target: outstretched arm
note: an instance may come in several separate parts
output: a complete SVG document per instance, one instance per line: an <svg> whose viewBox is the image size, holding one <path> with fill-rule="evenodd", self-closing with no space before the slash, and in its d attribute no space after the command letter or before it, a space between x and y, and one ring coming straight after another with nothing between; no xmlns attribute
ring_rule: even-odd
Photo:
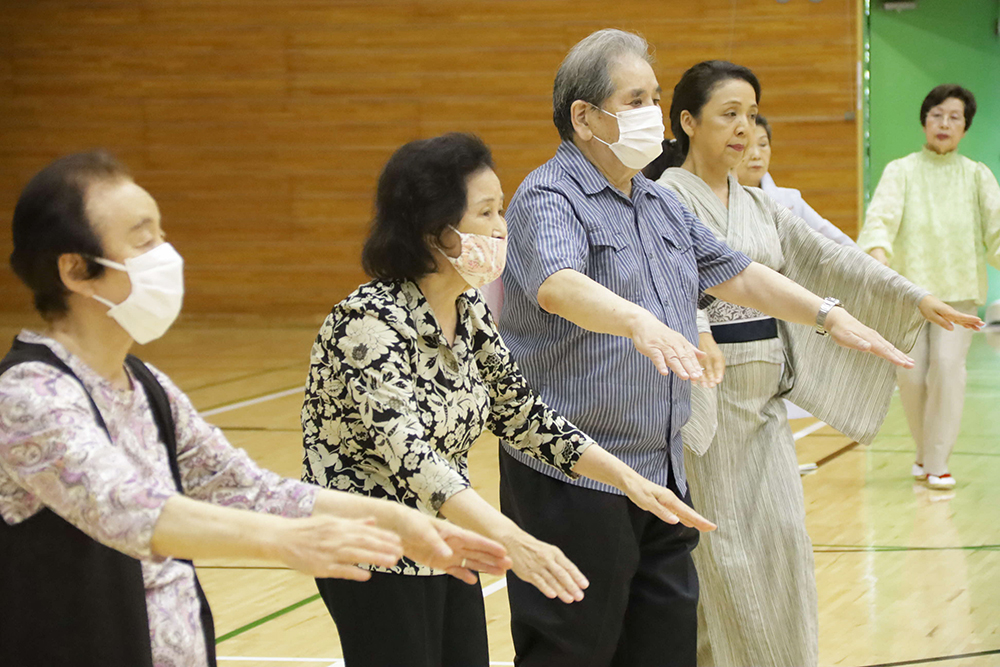
<svg viewBox="0 0 1000 667"><path fill-rule="evenodd" d="M571 269L564 269L549 276L538 291L538 303L547 312L558 315L589 331L617 335L631 339L637 350L651 359L659 372L665 375L672 371L683 379L698 379L704 374L699 360L705 355L678 333L659 321L652 313L625 299L583 274Z"/></svg>
<svg viewBox="0 0 1000 667"><path fill-rule="evenodd" d="M735 304L751 307L776 318L791 322L813 326L822 303L821 298L773 270L758 263L753 263L745 270L733 278L707 290L710 295ZM886 359L895 365L909 368L913 366L913 361L889 343L876 332L859 322L843 308L834 308L828 315L825 327L835 341L845 347L871 353Z"/></svg>

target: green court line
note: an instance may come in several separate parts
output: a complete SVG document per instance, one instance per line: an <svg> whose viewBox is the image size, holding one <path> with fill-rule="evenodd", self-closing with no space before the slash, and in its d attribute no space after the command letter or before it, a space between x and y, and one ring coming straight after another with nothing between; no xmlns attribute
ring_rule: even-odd
<svg viewBox="0 0 1000 667"><path fill-rule="evenodd" d="M320 599L320 594L316 594L263 617L243 626L216 638L216 645L225 641L248 631L297 609L305 605Z"/></svg>
<svg viewBox="0 0 1000 667"><path fill-rule="evenodd" d="M941 547L915 547L896 545L858 545L814 544L813 549L829 549L828 553L847 553L913 551L937 551L960 550L975 551L1000 549L1000 544L974 545L965 545Z"/></svg>
<svg viewBox="0 0 1000 667"><path fill-rule="evenodd" d="M870 453L878 453L911 454L915 451L911 449L905 450L879 449L871 448L862 450L858 450L859 452ZM950 455L973 456L1000 457L1000 452L977 452L953 451Z"/></svg>

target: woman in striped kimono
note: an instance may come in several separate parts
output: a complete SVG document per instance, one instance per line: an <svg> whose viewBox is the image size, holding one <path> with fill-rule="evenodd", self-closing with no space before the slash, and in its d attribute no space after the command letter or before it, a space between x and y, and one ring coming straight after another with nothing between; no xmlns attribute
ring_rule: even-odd
<svg viewBox="0 0 1000 667"><path fill-rule="evenodd" d="M860 443L870 443L884 419L896 378L889 362L842 348L803 325L779 323L757 311L716 301L700 312L703 350L715 352L716 362L707 365L708 376L717 376L726 365L725 379L714 389L694 387L692 417L684 432L686 464L695 507L718 522L718 532L704 535L693 555L701 582L698 665L816 666L818 658L817 598L811 542L806 530L804 501L793 440L782 398L788 398ZM974 329L982 324L976 317L963 315L858 250L827 240L759 189L741 186L732 174L752 136L761 88L751 70L725 62L710 60L688 70L674 90L670 114L677 168L667 169L657 182L673 191L721 240L827 299L816 323L840 302L901 350L910 350L925 318L950 329L953 322Z"/></svg>

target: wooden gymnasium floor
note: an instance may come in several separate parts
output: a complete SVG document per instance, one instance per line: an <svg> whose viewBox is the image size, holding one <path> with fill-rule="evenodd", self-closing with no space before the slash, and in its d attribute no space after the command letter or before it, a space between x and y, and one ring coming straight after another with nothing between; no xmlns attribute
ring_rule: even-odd
<svg viewBox="0 0 1000 667"><path fill-rule="evenodd" d="M864 448L812 419L794 421L800 462L817 462L818 470L804 478L809 530L814 543L820 605L820 664L858 666L943 664L952 667L1000 665L1000 420L1000 356L977 334L969 359L969 383L962 435L950 464L960 484L954 492L932 492L909 478L912 446L897 399L877 441ZM260 463L285 475L298 476L301 456L299 414L309 349L319 323L275 327L244 321L184 319L163 339L137 352L170 375L210 420L222 427L233 444L246 449ZM230 560L199 562L199 573L215 612L220 666L273 667L314 664L324 667L342 664L336 630L310 578L274 564ZM503 582L487 576L484 583L493 665L512 665L513 653L507 625L509 612ZM497 503L496 440L488 436L473 449L471 467L476 487L490 502ZM0 322L0 334L8 341L24 320L5 316Z"/></svg>

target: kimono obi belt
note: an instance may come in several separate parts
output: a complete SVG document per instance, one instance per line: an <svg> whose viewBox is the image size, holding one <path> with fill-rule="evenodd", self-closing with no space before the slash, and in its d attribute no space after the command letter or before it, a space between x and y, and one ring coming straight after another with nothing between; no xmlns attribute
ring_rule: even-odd
<svg viewBox="0 0 1000 667"><path fill-rule="evenodd" d="M711 332L716 343L739 343L778 338L777 320L773 318L758 319L721 323L711 325Z"/></svg>

